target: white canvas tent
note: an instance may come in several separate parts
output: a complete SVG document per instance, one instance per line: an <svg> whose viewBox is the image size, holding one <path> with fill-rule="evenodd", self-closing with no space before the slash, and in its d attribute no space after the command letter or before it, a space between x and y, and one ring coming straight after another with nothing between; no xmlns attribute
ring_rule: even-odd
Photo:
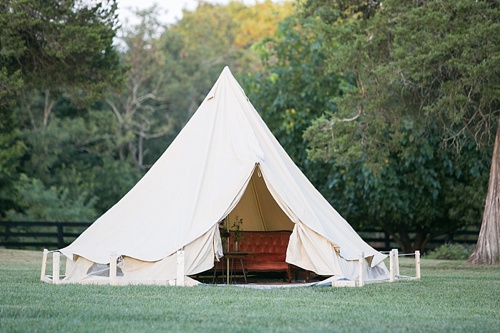
<svg viewBox="0 0 500 333"><path fill-rule="evenodd" d="M215 261L223 255L218 223L227 217L230 222L236 215L244 219L243 230L292 230L286 257L287 262L320 275L356 279L358 275L358 259L362 252L367 260L363 274L366 280L387 279L388 273L383 261L384 256L365 243L351 227L320 194L292 161L264 123L227 67L226 67L200 107L169 147L148 172L118 203L98 219L69 246L59 251L67 258L65 278L60 282L75 283L109 283L106 271L109 267L111 252L119 258L117 284L172 284L180 276L194 275L212 268ZM178 250L184 251L184 267L178 276L177 257Z"/></svg>

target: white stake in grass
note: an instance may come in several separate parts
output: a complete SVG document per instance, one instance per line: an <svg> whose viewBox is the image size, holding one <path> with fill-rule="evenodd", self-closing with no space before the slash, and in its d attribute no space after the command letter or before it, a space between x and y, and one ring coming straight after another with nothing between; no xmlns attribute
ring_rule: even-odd
<svg viewBox="0 0 500 333"><path fill-rule="evenodd" d="M184 251L180 250L178 251L177 252L177 274L176 285L179 286L184 286L185 284L185 260Z"/></svg>
<svg viewBox="0 0 500 333"><path fill-rule="evenodd" d="M53 283L55 284L59 284L60 276L60 253L56 251L54 252L53 253Z"/></svg>
<svg viewBox="0 0 500 333"><path fill-rule="evenodd" d="M394 282L395 280L395 261L394 256L395 252L394 249L390 251L389 259L390 261L390 276L389 278L390 282Z"/></svg>
<svg viewBox="0 0 500 333"><path fill-rule="evenodd" d="M363 251L360 255L359 260L359 281L358 286L360 287L364 286L364 278L363 274L364 268L364 254Z"/></svg>
<svg viewBox="0 0 500 333"><path fill-rule="evenodd" d="M49 253L48 249L44 249L43 252L42 264L41 271L40 279L41 281L45 281L46 275L46 268L48 253Z"/></svg>
<svg viewBox="0 0 500 333"><path fill-rule="evenodd" d="M117 283L116 277L117 275L117 256L116 252L112 252L110 256L110 270L109 274L110 280L110 285L116 285Z"/></svg>
<svg viewBox="0 0 500 333"><path fill-rule="evenodd" d="M415 258L416 274L416 278L419 279L421 278L420 263L420 251L416 250L418 251L415 251Z"/></svg>

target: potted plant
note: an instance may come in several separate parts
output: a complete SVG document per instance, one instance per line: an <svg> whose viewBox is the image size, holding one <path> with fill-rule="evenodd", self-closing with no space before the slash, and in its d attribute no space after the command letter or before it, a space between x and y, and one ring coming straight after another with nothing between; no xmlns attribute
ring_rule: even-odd
<svg viewBox="0 0 500 333"><path fill-rule="evenodd" d="M235 220L232 225L231 227L231 231L233 231L233 237L234 247L235 251L239 252L239 244L238 242L242 235L242 231L243 231L241 227L243 223L243 219L238 216L236 216Z"/></svg>
<svg viewBox="0 0 500 333"><path fill-rule="evenodd" d="M227 221L227 217L225 218L219 222L219 231L221 238L221 239L223 246L224 251L230 251L229 243L229 239L230 233L227 226L226 225Z"/></svg>

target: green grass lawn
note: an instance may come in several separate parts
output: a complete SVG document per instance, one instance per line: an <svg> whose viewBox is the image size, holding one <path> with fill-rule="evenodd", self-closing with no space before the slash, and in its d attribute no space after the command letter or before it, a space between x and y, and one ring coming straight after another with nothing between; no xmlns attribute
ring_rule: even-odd
<svg viewBox="0 0 500 333"><path fill-rule="evenodd" d="M361 288L345 288L317 287L259 290L234 287L201 286L195 287L128 286L124 287L77 285L53 285L39 282L42 252L6 250L0 248L0 332L233 332L500 332L500 267L471 266L459 261L422 260L422 279L418 281L401 281L393 283L371 284ZM401 274L414 275L413 261L401 259Z"/></svg>

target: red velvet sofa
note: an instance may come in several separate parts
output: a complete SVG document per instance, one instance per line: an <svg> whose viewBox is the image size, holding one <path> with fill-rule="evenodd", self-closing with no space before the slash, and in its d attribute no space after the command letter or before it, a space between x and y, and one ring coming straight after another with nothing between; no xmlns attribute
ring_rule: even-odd
<svg viewBox="0 0 500 333"><path fill-rule="evenodd" d="M238 251L239 252L246 252L249 254L242 258L244 266L246 272L263 272L282 271L287 273L287 278L290 283L291 279L291 266L286 261L286 253L291 233L290 231L242 231L238 241L238 250L234 242L234 234L232 231L229 238L230 252Z"/></svg>

